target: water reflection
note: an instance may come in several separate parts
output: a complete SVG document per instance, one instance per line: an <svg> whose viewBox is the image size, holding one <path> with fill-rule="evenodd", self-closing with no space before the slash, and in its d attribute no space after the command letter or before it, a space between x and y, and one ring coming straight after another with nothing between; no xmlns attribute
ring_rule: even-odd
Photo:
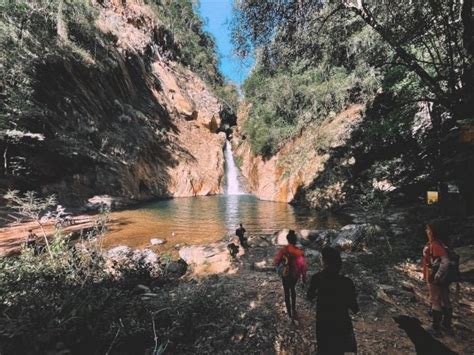
<svg viewBox="0 0 474 355"><path fill-rule="evenodd" d="M150 238L160 238L168 241L165 245L155 248L161 250L173 250L175 244L182 243L194 244L203 243L209 243L232 235L241 221L250 235L257 235L270 234L283 228L304 229L315 229L325 227L338 227L340 219L331 218L323 218L314 211L303 209L299 209L287 204L261 201L250 195L219 195L219 196L184 198L153 202L132 210L116 212L112 213L113 223L106 239L106 246L119 245L128 245L132 247L144 247L150 245Z"/></svg>

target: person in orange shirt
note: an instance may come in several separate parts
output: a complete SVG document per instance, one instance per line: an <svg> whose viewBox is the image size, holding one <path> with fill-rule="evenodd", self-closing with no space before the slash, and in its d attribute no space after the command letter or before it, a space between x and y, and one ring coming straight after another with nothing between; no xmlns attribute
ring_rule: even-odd
<svg viewBox="0 0 474 355"><path fill-rule="evenodd" d="M448 247L444 241L444 237L442 233L442 225L438 222L427 223L425 231L428 239L428 242L424 248L423 253L423 272L424 278L428 285L429 293L429 297L432 309L432 325L435 336L440 336L441 324L448 330L451 331L452 309L450 299L450 295L449 284L442 282L448 270L449 264Z"/></svg>
<svg viewBox="0 0 474 355"><path fill-rule="evenodd" d="M281 262L288 261L289 271L287 275L282 275L282 282L284 291L286 308L288 316L293 321L296 317L296 290L295 288L298 281L301 277L304 286L306 283L307 264L304 255L304 251L296 246L297 241L297 237L294 230L290 230L287 236L288 245L280 249L276 256L274 261L276 266L279 266Z"/></svg>

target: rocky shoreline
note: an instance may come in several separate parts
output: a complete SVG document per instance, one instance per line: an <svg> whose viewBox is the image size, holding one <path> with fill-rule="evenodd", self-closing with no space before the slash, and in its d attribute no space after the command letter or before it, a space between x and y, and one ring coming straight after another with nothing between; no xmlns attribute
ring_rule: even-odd
<svg viewBox="0 0 474 355"><path fill-rule="evenodd" d="M187 354L215 352L217 348L222 353L312 353L315 349L314 318L314 306L304 299L304 289L298 288L298 318L295 324L288 323L285 313L281 283L274 269L273 258L278 249L286 243L287 229L262 236L249 236L250 249L241 250L236 260L230 257L226 240L206 245L178 245L180 260L174 260L165 254L161 255L148 248L141 249L119 246L101 251L102 269L128 299L115 301L124 302L134 309L146 309L154 315L154 330L160 341L169 351ZM401 316L415 317L426 328L430 325L427 314L426 289L421 277L419 256L425 237L416 233L416 226L408 222L412 212L408 210L402 214L395 214L389 227L367 222L367 216L355 216L354 222L337 229L297 230L298 239L305 252L311 274L320 270L320 252L323 245L331 245L341 250L344 263L343 272L355 281L362 312L353 318L360 353L409 353L414 351L414 346L403 329L394 321ZM462 284L462 294L456 296L454 322L457 336L443 338L442 342L452 350L464 353L473 347L474 286L472 280ZM473 269L472 248L466 234L474 220L469 218L463 228L452 229L458 249L471 250L463 255L461 268L468 281ZM125 334L115 346L119 349L133 348L139 352L153 347L148 328L136 341ZM79 244L76 248L84 258L94 255L95 251L87 246L82 250ZM140 317L140 322L148 320Z"/></svg>

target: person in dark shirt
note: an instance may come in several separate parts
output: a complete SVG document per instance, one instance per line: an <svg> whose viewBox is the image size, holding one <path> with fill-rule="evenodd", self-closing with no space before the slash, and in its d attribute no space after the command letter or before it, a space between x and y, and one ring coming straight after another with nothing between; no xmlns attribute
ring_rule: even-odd
<svg viewBox="0 0 474 355"><path fill-rule="evenodd" d="M248 246L247 238L245 237L245 233L246 231L241 222L239 228L236 229L236 235L239 239L240 243L242 247L247 248Z"/></svg>
<svg viewBox="0 0 474 355"><path fill-rule="evenodd" d="M308 299L312 300L317 296L316 313L316 335L318 350L318 354L327 354L336 355L348 352L357 353L357 347L351 319L349 315L349 309L358 314L359 309L356 297L355 288L352 280L339 274L342 264L342 260L339 252L335 249L330 247L326 247L322 249L323 270L312 276L307 294Z"/></svg>

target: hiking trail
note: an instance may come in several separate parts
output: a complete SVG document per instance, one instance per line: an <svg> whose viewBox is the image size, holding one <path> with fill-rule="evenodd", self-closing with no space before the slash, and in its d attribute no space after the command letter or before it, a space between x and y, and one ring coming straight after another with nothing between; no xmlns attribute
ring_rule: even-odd
<svg viewBox="0 0 474 355"><path fill-rule="evenodd" d="M254 238L254 244L240 259L234 262L233 273L189 277L187 281L165 286L159 294L158 302L162 308L165 301L170 308L162 312L161 339L170 339L169 350L184 353L221 353L306 354L314 353L316 349L315 328L315 306L307 301L300 282L297 286L297 322L291 323L286 314L281 281L270 263L279 248L264 242L256 246ZM429 329L428 305L423 298L426 292L422 282L414 278L416 271L413 265L405 265L390 274L391 282L377 280L357 262L357 254L343 254L344 270L351 270L345 274L353 279L356 285L361 312L353 318L359 354L400 354L415 353L414 345L403 330L399 328L392 317L402 315L418 318L425 329ZM467 354L474 348L473 287L465 283L461 298L454 298L454 318L455 336L445 336L439 340L451 349L461 354ZM254 264L266 259L268 267L256 271ZM319 270L320 266L310 262L308 277ZM466 315L462 318L458 315L462 312Z"/></svg>

